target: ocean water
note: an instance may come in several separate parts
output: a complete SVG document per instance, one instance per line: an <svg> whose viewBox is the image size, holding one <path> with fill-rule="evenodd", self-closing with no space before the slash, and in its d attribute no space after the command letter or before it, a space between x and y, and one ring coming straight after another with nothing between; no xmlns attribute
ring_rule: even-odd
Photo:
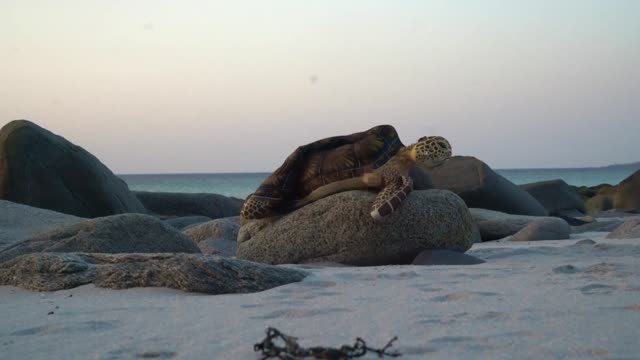
<svg viewBox="0 0 640 360"><path fill-rule="evenodd" d="M156 174L134 175L118 175L124 179L132 190L143 191L174 192L203 193L218 193L223 195L244 198L253 192L270 173L214 173L210 174ZM561 179L572 185L580 186L582 185L591 186L605 183L616 184L633 173L635 169L625 168L586 168L582 169L575 168L571 169L500 169L495 171L516 184L522 184L546 180Z"/></svg>

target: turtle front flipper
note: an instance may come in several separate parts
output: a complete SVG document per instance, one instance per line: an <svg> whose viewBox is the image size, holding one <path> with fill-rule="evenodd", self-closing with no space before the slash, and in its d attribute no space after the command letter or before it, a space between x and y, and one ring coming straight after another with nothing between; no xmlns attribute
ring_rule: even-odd
<svg viewBox="0 0 640 360"><path fill-rule="evenodd" d="M403 200L405 200L413 189L413 182L409 176L400 176L385 187L379 192L372 206L371 216L377 221L390 214L399 207Z"/></svg>
<svg viewBox="0 0 640 360"><path fill-rule="evenodd" d="M240 213L241 221L245 222L245 221L265 218L277 215L275 209L282 203L281 199L255 195L251 195L244 203Z"/></svg>

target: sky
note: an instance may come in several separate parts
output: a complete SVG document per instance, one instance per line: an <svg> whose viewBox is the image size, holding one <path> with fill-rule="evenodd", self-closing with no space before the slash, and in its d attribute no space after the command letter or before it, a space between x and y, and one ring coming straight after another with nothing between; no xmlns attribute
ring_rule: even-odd
<svg viewBox="0 0 640 360"><path fill-rule="evenodd" d="M175 1L163 0L0 0L0 126L14 119L28 119L87 149L117 173L271 172L298 146L325 137L362 131L379 124L393 124L406 145L425 135L447 136L455 154L475 156L496 168L575 167L639 161L640 153L640 0L468 0L416 1L336 0Z"/></svg>

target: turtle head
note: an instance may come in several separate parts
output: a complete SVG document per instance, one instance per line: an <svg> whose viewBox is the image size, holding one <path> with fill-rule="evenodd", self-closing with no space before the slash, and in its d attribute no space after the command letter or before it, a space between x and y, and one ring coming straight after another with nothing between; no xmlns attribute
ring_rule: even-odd
<svg viewBox="0 0 640 360"><path fill-rule="evenodd" d="M433 136L425 137L427 136L421 138L414 144L409 147L412 158L418 163L422 163L428 166L434 166L442 162L451 157L452 153L451 145L449 143L445 138L438 136Z"/></svg>

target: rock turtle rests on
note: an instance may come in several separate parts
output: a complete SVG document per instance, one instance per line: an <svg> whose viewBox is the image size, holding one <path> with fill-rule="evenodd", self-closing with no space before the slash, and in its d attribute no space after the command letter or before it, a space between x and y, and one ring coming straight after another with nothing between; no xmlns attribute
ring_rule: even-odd
<svg viewBox="0 0 640 360"><path fill-rule="evenodd" d="M399 139L396 131L391 125L381 125L364 132L327 138L297 148L276 171L271 174L245 202L241 212L242 222L284 214L320 199L339 192L362 189L370 189L379 191L371 209L371 215L376 221L388 215L397 209L413 188L413 182L408 173L417 163L433 165L448 159L452 153L450 144L445 138L437 136L422 137L415 144L405 147Z"/></svg>

